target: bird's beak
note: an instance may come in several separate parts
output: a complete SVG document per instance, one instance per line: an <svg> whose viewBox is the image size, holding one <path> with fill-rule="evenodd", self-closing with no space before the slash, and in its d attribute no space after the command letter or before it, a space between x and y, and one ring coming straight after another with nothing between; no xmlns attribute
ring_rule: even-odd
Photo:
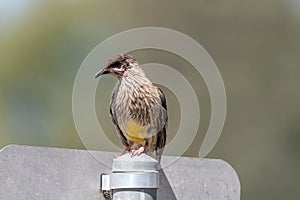
<svg viewBox="0 0 300 200"><path fill-rule="evenodd" d="M102 75L105 74L106 74L110 73L108 69L105 67L99 71L95 74L95 78L97 78Z"/></svg>

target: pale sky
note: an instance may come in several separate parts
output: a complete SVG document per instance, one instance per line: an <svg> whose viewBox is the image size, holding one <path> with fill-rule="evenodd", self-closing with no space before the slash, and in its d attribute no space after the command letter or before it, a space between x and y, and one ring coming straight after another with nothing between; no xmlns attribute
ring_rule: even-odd
<svg viewBox="0 0 300 200"><path fill-rule="evenodd" d="M32 0L0 0L0 22L3 26L2 22L4 25L8 25L10 23L14 23L19 21L34 4L34 1Z"/></svg>

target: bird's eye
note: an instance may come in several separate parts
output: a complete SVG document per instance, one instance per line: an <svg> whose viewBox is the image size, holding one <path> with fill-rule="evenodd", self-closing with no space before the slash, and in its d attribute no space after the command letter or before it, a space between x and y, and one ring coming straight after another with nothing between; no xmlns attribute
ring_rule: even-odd
<svg viewBox="0 0 300 200"><path fill-rule="evenodd" d="M120 68L123 66L120 64L119 64L115 67Z"/></svg>
<svg viewBox="0 0 300 200"><path fill-rule="evenodd" d="M117 62L114 64L114 68L121 68L122 66L123 65L119 62Z"/></svg>

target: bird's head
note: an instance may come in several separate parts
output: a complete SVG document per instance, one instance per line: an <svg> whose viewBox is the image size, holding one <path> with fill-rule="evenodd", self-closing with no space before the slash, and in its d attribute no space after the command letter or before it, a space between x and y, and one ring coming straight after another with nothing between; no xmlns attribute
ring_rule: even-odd
<svg viewBox="0 0 300 200"><path fill-rule="evenodd" d="M135 58L132 56L128 54L120 54L109 60L107 64L99 71L95 74L95 78L97 78L102 75L105 74L110 74L115 76L119 79L124 76L125 77L127 76L128 70L138 66L138 64Z"/></svg>

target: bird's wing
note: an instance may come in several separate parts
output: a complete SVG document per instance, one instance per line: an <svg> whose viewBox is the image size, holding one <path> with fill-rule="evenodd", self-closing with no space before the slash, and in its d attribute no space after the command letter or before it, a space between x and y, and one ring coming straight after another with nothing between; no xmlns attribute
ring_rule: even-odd
<svg viewBox="0 0 300 200"><path fill-rule="evenodd" d="M165 146L166 142L166 132L168 120L167 109L167 105L165 96L161 89L158 88L158 90L161 102L161 105L165 112L164 111L164 115L162 119L164 120L164 125L160 131L158 132L157 137L157 147L158 149L162 149Z"/></svg>
<svg viewBox="0 0 300 200"><path fill-rule="evenodd" d="M155 86L152 86L152 90L153 94L150 95L152 95L152 103L147 105L146 111L144 111L149 117L149 122L146 133L147 137L151 137L155 135L161 131L166 125L168 119L166 101L165 97L163 93L160 89ZM154 99L153 97L154 95L155 97Z"/></svg>
<svg viewBox="0 0 300 200"><path fill-rule="evenodd" d="M110 105L110 114L112 119L112 123L113 122L115 126L119 137L120 137L122 144L126 146L126 147L129 146L128 140L126 138L122 131L118 125L116 115L113 111L112 106L112 102Z"/></svg>
<svg viewBox="0 0 300 200"><path fill-rule="evenodd" d="M157 133L156 137L156 141L155 158L160 162L163 151L166 144L166 139L167 137L166 132L168 120L167 112L167 108L166 99L164 94L161 89L158 88L159 96L160 96L161 104L162 108L166 111L165 114L164 121L164 125L161 130Z"/></svg>

